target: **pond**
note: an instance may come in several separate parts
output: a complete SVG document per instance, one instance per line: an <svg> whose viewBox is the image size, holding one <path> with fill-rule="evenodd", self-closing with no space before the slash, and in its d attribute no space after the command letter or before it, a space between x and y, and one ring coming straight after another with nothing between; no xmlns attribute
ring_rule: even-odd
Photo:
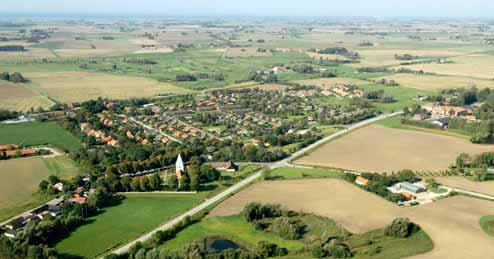
<svg viewBox="0 0 494 259"><path fill-rule="evenodd" d="M230 240L226 239L210 239L208 243L208 251L212 253L218 253L224 251L222 250L231 249L240 249L240 246L234 242Z"/></svg>

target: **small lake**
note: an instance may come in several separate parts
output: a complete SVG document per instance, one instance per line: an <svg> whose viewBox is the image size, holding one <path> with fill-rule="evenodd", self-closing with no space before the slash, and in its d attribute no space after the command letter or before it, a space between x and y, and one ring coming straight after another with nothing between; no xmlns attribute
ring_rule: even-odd
<svg viewBox="0 0 494 259"><path fill-rule="evenodd" d="M213 253L218 253L224 250L229 249L238 249L241 247L240 246L232 241L225 239L213 239L215 240L211 240L208 246L208 250Z"/></svg>

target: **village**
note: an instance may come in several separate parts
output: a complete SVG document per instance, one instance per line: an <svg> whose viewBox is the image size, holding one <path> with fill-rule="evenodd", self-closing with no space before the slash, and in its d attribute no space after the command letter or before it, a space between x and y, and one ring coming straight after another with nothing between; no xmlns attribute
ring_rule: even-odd
<svg viewBox="0 0 494 259"><path fill-rule="evenodd" d="M307 90L295 87L281 91L266 91L254 89L214 91L183 100L166 99L136 107L126 106L114 109L119 106L118 102L105 102L107 109L84 122L79 125L79 131L95 141L108 146L117 147L122 140L131 141L141 145L191 142L196 139L225 142L235 139L241 140L244 144L261 145L267 148L276 144L269 140L275 129L280 128L285 136L292 135L299 136L297 142L303 141L304 135L311 136L321 134L316 127L327 124L350 123L377 114L371 109L361 108L354 106L333 106L323 101L325 96L333 95L336 91L340 96L350 97L352 91L343 86L338 86L330 93L324 90L311 87ZM359 90L354 90L355 95L360 95Z"/></svg>

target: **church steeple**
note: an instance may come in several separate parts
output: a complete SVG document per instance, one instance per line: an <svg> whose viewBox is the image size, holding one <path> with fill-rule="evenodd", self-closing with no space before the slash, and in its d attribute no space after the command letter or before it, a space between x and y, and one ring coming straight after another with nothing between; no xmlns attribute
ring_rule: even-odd
<svg viewBox="0 0 494 259"><path fill-rule="evenodd" d="M181 154L179 153L175 164L176 166L176 175L179 180L182 176L182 173L185 172L185 168L184 163L182 159Z"/></svg>

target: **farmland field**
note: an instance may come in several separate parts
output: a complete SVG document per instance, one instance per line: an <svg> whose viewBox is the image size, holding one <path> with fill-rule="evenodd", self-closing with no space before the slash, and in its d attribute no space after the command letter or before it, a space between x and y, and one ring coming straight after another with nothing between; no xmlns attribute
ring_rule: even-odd
<svg viewBox="0 0 494 259"><path fill-rule="evenodd" d="M407 54L417 56L421 59L428 58L435 58L448 57L462 54L462 52L446 50L409 49L408 49L398 49L386 50L363 50L359 52L362 57L362 62L356 65L360 66L384 66L395 65L399 64L404 61L394 59L396 54L400 55Z"/></svg>
<svg viewBox="0 0 494 259"><path fill-rule="evenodd" d="M23 158L0 161L0 176L3 180L0 183L0 221L8 218L26 210L34 207L51 198L48 196L35 193L38 189L38 185L42 180L46 180L49 175L57 175L61 178L65 179L69 179L79 173L78 169L71 160L64 156L52 158L41 158L37 157L27 158Z"/></svg>
<svg viewBox="0 0 494 259"><path fill-rule="evenodd" d="M401 85L401 86L410 87L422 90L435 91L446 89L477 86L479 88L490 87L494 87L494 82L490 80L485 80L466 77L450 76L428 75L421 75L405 73L399 74L394 74L390 76L382 77L389 80L393 80Z"/></svg>
<svg viewBox="0 0 494 259"><path fill-rule="evenodd" d="M53 145L56 147L60 147L66 150L74 151L80 148L81 144L75 137L71 135L55 122L27 122L29 123L7 124L0 124L0 144L20 144L29 146L42 145Z"/></svg>
<svg viewBox="0 0 494 259"><path fill-rule="evenodd" d="M25 87L21 84L15 84L4 81L0 81L0 109L18 111L27 111L32 108L37 108L39 107L48 108L51 106L49 100L43 97L29 89Z"/></svg>
<svg viewBox="0 0 494 259"><path fill-rule="evenodd" d="M366 172L389 172L407 169L422 171L434 171L447 169L455 160L460 153L480 153L494 150L494 146L486 145L475 145L466 140L453 137L423 132L393 129L377 125L371 125L356 131L322 146L308 155L297 160L297 164L313 165L347 169Z"/></svg>
<svg viewBox="0 0 494 259"><path fill-rule="evenodd" d="M137 194L127 195L120 205L112 207L106 208L104 212L89 219L90 223L80 227L68 237L56 245L57 250L62 253L90 258L100 255L109 250L132 240L160 225L165 223L169 219L201 202L207 193L200 193L198 194ZM104 232L104 236L99 234Z"/></svg>
<svg viewBox="0 0 494 259"><path fill-rule="evenodd" d="M54 73L27 73L26 76L33 82L30 86L33 90L43 93L60 102L65 103L85 101L102 97L117 99L144 97L151 97L159 94L180 93L186 92L186 90L166 83L160 83L154 80L136 77L121 76L99 73L77 72L56 72Z"/></svg>
<svg viewBox="0 0 494 259"><path fill-rule="evenodd" d="M444 185L457 188L471 191L489 195L494 195L494 181L488 181L482 182L472 181L464 177L455 176L453 177L434 177L438 182Z"/></svg>
<svg viewBox="0 0 494 259"><path fill-rule="evenodd" d="M211 215L217 216L232 215L240 212L247 203L254 201L265 203L280 203L291 209L314 213L331 218L344 227L353 232L361 233L382 227L396 217L407 217L421 226L424 231L431 237L434 243L434 250L428 253L410 257L416 259L460 259L471 258L480 259L489 258L494 251L491 238L483 233L479 224L480 217L494 213L492 202L460 196L450 198L433 203L416 207L400 208L372 194L358 188L349 183L335 179L311 179L309 180L275 181L263 182L254 185L235 195L211 211ZM466 245L471 249L465 249Z"/></svg>
<svg viewBox="0 0 494 259"><path fill-rule="evenodd" d="M404 67L415 70L421 70L442 75L446 75L461 76L470 77L489 80L494 78L493 72L494 70L494 56L486 54L474 54L472 55L468 55L452 58L453 63L441 64L421 64Z"/></svg>
<svg viewBox="0 0 494 259"><path fill-rule="evenodd" d="M45 165L41 158L22 158L18 159L0 161L0 176L2 177L2 181L0 181L0 219L6 219L28 208L34 207L49 198L39 195L32 195L37 189L39 184L42 180L47 179L51 172Z"/></svg>
<svg viewBox="0 0 494 259"><path fill-rule="evenodd" d="M247 47L245 48L229 48L226 54L227 57L267 57L272 56L271 52L267 51L268 52L262 52L256 51L259 49L252 47Z"/></svg>

